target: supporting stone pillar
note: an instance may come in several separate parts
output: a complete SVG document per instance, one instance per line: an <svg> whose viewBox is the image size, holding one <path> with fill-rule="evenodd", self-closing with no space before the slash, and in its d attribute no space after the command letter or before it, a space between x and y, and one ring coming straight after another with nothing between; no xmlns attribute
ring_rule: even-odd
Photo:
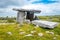
<svg viewBox="0 0 60 40"><path fill-rule="evenodd" d="M21 24L19 25L23 25L25 14L25 12L22 12L18 11L17 16L17 22Z"/></svg>

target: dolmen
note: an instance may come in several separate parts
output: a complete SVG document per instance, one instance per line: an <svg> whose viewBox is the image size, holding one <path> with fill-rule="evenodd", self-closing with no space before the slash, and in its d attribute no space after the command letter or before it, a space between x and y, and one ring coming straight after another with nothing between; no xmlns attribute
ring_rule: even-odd
<svg viewBox="0 0 60 40"><path fill-rule="evenodd" d="M32 24L37 25L44 28L53 28L57 26L59 24L57 22L53 22L47 21L39 20L36 20L32 21Z"/></svg>

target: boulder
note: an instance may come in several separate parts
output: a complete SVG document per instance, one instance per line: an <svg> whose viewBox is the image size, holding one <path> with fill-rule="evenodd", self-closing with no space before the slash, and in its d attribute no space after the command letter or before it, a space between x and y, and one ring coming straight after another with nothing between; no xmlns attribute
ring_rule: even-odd
<svg viewBox="0 0 60 40"><path fill-rule="evenodd" d="M31 22L33 23L32 24L40 26L46 28L52 28L56 27L58 23L56 22L45 21L39 20L35 20Z"/></svg>

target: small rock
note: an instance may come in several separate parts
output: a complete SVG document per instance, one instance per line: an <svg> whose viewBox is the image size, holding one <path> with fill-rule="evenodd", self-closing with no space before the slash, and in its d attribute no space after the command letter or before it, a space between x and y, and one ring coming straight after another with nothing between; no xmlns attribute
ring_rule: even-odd
<svg viewBox="0 0 60 40"><path fill-rule="evenodd" d="M10 35L12 35L12 33L10 32L6 32Z"/></svg>
<svg viewBox="0 0 60 40"><path fill-rule="evenodd" d="M37 31L31 31L31 33L35 33Z"/></svg>
<svg viewBox="0 0 60 40"><path fill-rule="evenodd" d="M37 24L36 27L39 27Z"/></svg>
<svg viewBox="0 0 60 40"><path fill-rule="evenodd" d="M25 20L26 23L30 24L31 23L30 20Z"/></svg>
<svg viewBox="0 0 60 40"><path fill-rule="evenodd" d="M27 36L34 36L31 34L26 34L28 35L24 35Z"/></svg>
<svg viewBox="0 0 60 40"><path fill-rule="evenodd" d="M43 36L43 33L38 33L38 36Z"/></svg>
<svg viewBox="0 0 60 40"><path fill-rule="evenodd" d="M25 34L25 32L21 32L18 34Z"/></svg>
<svg viewBox="0 0 60 40"><path fill-rule="evenodd" d="M45 33L54 34L54 32L45 31L47 32Z"/></svg>
<svg viewBox="0 0 60 40"><path fill-rule="evenodd" d="M37 25L33 28L38 28L40 26Z"/></svg>
<svg viewBox="0 0 60 40"><path fill-rule="evenodd" d="M50 32L50 33L54 35L54 32Z"/></svg>

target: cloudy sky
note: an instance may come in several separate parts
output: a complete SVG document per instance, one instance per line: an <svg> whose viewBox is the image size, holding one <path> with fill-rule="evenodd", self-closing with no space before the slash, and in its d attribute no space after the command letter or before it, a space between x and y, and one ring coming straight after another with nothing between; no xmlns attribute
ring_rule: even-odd
<svg viewBox="0 0 60 40"><path fill-rule="evenodd" d="M35 15L41 15L39 16L44 15L60 15L60 0L0 0L0 16L16 16L17 12L12 10L13 8L17 8L30 9L36 9L41 10L41 13Z"/></svg>

